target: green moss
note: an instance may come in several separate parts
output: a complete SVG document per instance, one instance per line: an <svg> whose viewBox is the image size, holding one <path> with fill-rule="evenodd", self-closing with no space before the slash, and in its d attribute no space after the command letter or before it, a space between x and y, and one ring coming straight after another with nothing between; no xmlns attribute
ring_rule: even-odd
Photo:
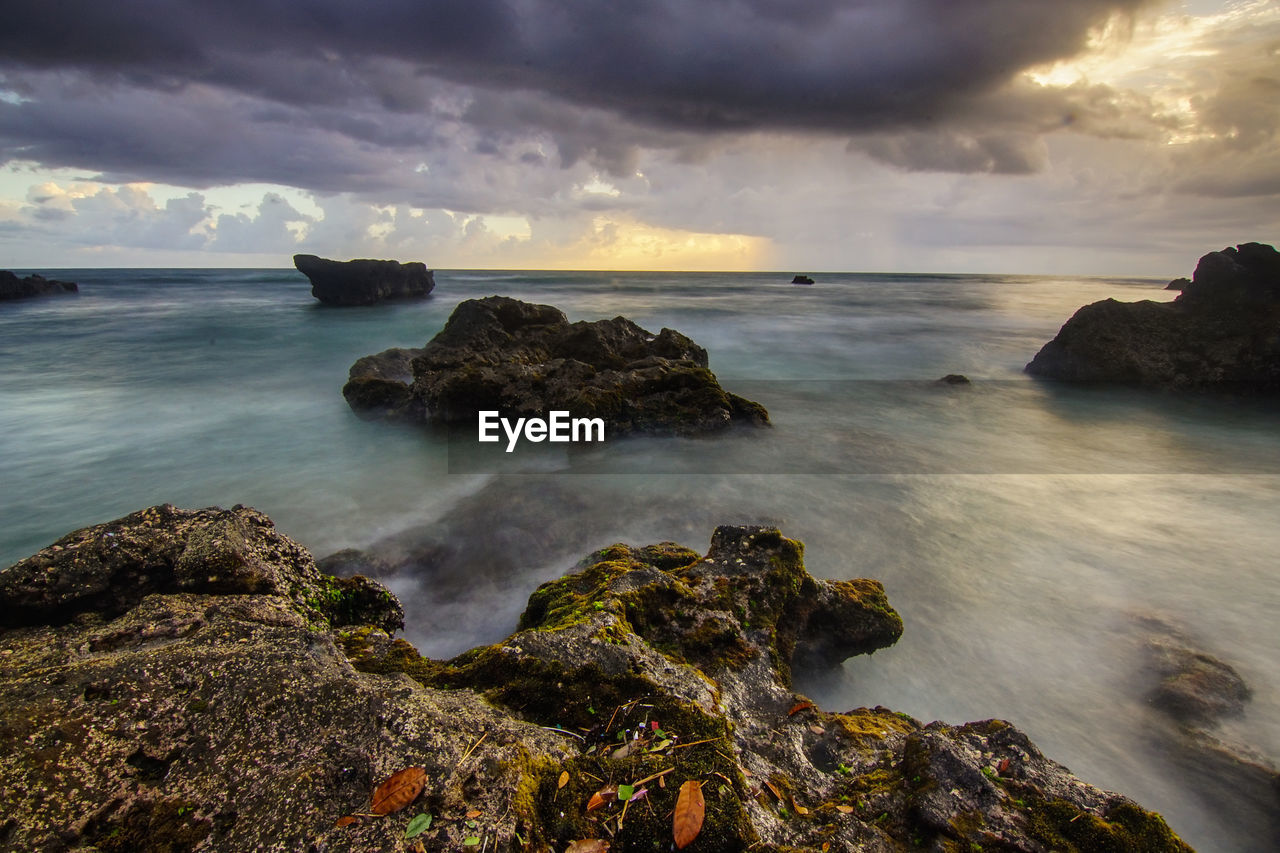
<svg viewBox="0 0 1280 853"><path fill-rule="evenodd" d="M707 618L695 629L683 635L678 646L680 654L688 661L692 661L709 670L740 670L758 655L758 651L743 639L741 628L736 622L712 616Z"/></svg>
<svg viewBox="0 0 1280 853"><path fill-rule="evenodd" d="M540 585L530 597L526 608L520 618L519 629L559 630L585 621L596 612L596 602L604 604L610 596L608 590L610 582L629 571L639 568L643 565L631 556L631 551L626 545L615 545L597 552L589 557L590 563L573 574Z"/></svg>
<svg viewBox="0 0 1280 853"><path fill-rule="evenodd" d="M1051 798L1029 801L1027 810L1029 819L1028 834L1056 850L1085 853L1164 853L1168 851L1191 851L1172 831L1162 818L1126 801L1114 807L1103 817L1082 811L1066 801Z"/></svg>
<svg viewBox="0 0 1280 853"><path fill-rule="evenodd" d="M304 600L305 605L317 612L333 627L372 625L391 633L403 627L403 612L397 599L384 587L362 576L338 577L321 573L317 583L308 587Z"/></svg>
<svg viewBox="0 0 1280 853"><path fill-rule="evenodd" d="M829 725L835 725L842 734L856 741L873 743L878 746L889 733L908 733L920 729L919 723L910 717L886 710L861 708L844 713L833 714L821 713L818 718Z"/></svg>
<svg viewBox="0 0 1280 853"><path fill-rule="evenodd" d="M412 644L400 639L389 641L380 630L371 626L363 626L355 630L341 631L337 634L338 643L356 670L378 674L405 673L421 683L428 684L438 677L446 665L420 655Z"/></svg>

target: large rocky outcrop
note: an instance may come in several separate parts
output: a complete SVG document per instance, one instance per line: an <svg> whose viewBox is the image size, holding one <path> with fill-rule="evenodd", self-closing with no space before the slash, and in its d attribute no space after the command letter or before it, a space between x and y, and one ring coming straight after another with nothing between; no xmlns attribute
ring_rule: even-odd
<svg viewBox="0 0 1280 853"><path fill-rule="evenodd" d="M339 306L371 305L386 300L424 297L432 291L435 284L433 274L422 262L403 263L391 260L356 259L344 262L326 259L307 254L300 254L293 257L295 267L311 281L313 296L325 304Z"/></svg>
<svg viewBox="0 0 1280 853"><path fill-rule="evenodd" d="M1127 303L1109 299L1082 307L1026 367L1027 373L1046 378L1075 381L1120 382L1171 388L1215 388L1268 393L1280 392L1280 254L1270 245L1250 243L1203 255L1191 280L1172 303L1148 301Z"/></svg>
<svg viewBox="0 0 1280 853"><path fill-rule="evenodd" d="M708 368L707 352L687 337L669 328L654 335L625 318L572 323L557 308L497 296L460 302L441 332L421 350L391 350L358 360L342 392L350 405L362 415L452 424L474 422L480 410L498 410L505 417L546 417L550 411L568 411L573 418L602 418L610 438L636 432L689 435L715 432L735 423L766 425L769 417L763 406L725 391ZM404 374L408 364L413 378Z"/></svg>
<svg viewBox="0 0 1280 853"><path fill-rule="evenodd" d="M0 271L0 301L28 298L40 296L79 292L77 283L48 279L36 274L21 278L9 271Z"/></svg>
<svg viewBox="0 0 1280 853"><path fill-rule="evenodd" d="M691 850L1186 850L1156 815L1078 781L1005 722L928 726L881 708L829 714L791 692L789 667L799 659L828 664L894 643L903 626L875 581L817 581L804 570L801 545L771 528L718 528L706 556L668 543L640 548L616 545L591 555L565 577L536 589L514 635L449 661L428 660L392 636L399 608L371 581L339 582L318 573L308 554L250 509L187 511L158 507L72 534L0 574L0 609L19 614L0 629L0 842L4 849L130 851L259 850L556 850L586 838L608 839L615 851L668 849L676 794L686 782L700 783L707 815ZM426 788L407 808L384 817L369 816L371 792L381 780L406 767L423 768ZM433 816L429 828L408 842L405 828L418 813Z"/></svg>

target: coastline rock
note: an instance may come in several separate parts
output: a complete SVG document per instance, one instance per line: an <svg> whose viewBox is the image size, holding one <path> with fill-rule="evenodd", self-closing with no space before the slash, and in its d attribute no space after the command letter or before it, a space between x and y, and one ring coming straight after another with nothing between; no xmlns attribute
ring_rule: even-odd
<svg viewBox="0 0 1280 853"><path fill-rule="evenodd" d="M504 417L544 417L552 410L566 410L575 418L603 418L607 437L636 433L694 435L718 431L737 423L768 425L765 407L723 390L708 367L707 351L671 328L654 335L625 318L572 323L557 308L496 296L460 302L441 332L420 351L391 350L357 361L343 390L347 402L361 414L447 424L474 423L478 410L499 410ZM406 357L412 366L412 383L402 373Z"/></svg>
<svg viewBox="0 0 1280 853"><path fill-rule="evenodd" d="M423 349L407 348L393 348L377 354L361 357L350 367L348 380L341 391L352 409L363 419L422 420L424 414L411 393L413 378L412 364L414 359L422 355Z"/></svg>
<svg viewBox="0 0 1280 853"><path fill-rule="evenodd" d="M937 383L949 385L970 385L971 381L967 376L960 374L948 374L937 380Z"/></svg>
<svg viewBox="0 0 1280 853"><path fill-rule="evenodd" d="M819 581L804 571L802 546L773 528L717 528L706 556L670 543L603 548L534 593L514 635L444 662L422 658L370 610L298 592L325 588L306 552L250 509L183 511L165 506L72 534L8 570L21 579L0 584L1 609L39 609L0 631L0 776L6 792L0 844L13 849L346 851L404 849L405 827L416 813L433 815L421 849L562 850L573 841L607 837L616 851L667 849L676 794L687 781L701 784L707 811L696 849L708 851L861 850L1187 850L1160 819L1123 797L1088 786L1042 755L1020 731L1001 721L929 726L879 707L831 714L791 692L790 666L805 657L830 662L888 646L903 627L876 581ZM34 578L47 566L80 578L119 577L126 561L157 587L99 613L84 596L51 597ZM376 784L409 766L425 770L425 791L406 808L381 819L362 818ZM610 784L631 784L638 798L625 809ZM113 553L111 532L128 533L128 559ZM226 572L228 550L255 569ZM194 578L194 588L163 586L177 576Z"/></svg>
<svg viewBox="0 0 1280 853"><path fill-rule="evenodd" d="M1203 255L1191 281L1172 303L1145 301L1126 303L1110 299L1082 307L1024 369L1032 375L1057 380L1130 383L1168 388L1227 389L1266 393L1280 392L1280 254L1270 245L1250 243Z"/></svg>
<svg viewBox="0 0 1280 853"><path fill-rule="evenodd" d="M1185 277L1180 277L1170 281L1164 289L1167 290L1181 291L1191 284L1191 280Z"/></svg>
<svg viewBox="0 0 1280 853"><path fill-rule="evenodd" d="M799 274L794 276L791 283L799 285L811 285L815 283L813 278L803 274Z"/></svg>
<svg viewBox="0 0 1280 853"><path fill-rule="evenodd" d="M37 274L21 278L10 271L0 270L0 301L12 300L67 293L79 292L77 283L47 279Z"/></svg>
<svg viewBox="0 0 1280 853"><path fill-rule="evenodd" d="M435 286L432 272L421 262L402 263L391 260L356 259L344 262L326 259L307 254L297 254L293 259L296 268L310 280L314 297L324 304L339 306L371 305L385 300L426 297Z"/></svg>

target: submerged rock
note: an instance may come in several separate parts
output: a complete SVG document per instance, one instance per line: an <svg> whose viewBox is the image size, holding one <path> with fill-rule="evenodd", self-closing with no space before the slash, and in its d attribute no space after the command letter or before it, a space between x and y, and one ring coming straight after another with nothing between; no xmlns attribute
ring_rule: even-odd
<svg viewBox="0 0 1280 853"><path fill-rule="evenodd" d="M694 849L709 851L858 850L1186 850L1160 819L1123 797L1090 787L1044 756L1016 729L1001 721L929 726L879 707L829 714L791 691L790 666L801 660L830 663L895 642L903 626L875 580L820 581L804 570L802 546L773 528L720 527L706 556L670 543L603 548L532 594L517 631L505 640L441 662L424 658L393 634L384 609L365 606L382 589L366 581L355 601L317 573L306 552L249 509L185 511L163 506L76 533L0 574L0 609L28 614L0 630L0 775L6 794L0 841L7 849L190 850L400 850L414 815L432 814L421 849L563 850L573 841L607 837L615 851L668 849L672 808L686 781L701 785L707 813ZM380 819L366 817L375 785L408 766L425 770L425 790L408 807ZM111 590L106 613L74 590L98 578L148 578L142 595ZM79 579L44 589L36 576L46 573ZM101 541L128 532L127 557Z"/></svg>
<svg viewBox="0 0 1280 853"><path fill-rule="evenodd" d="M324 304L339 306L371 305L385 300L425 297L435 286L433 274L422 262L403 263L391 260L356 259L344 262L326 259L307 254L300 254L293 257L295 267L311 281L313 296Z"/></svg>
<svg viewBox="0 0 1280 853"><path fill-rule="evenodd" d="M48 279L36 274L21 278L10 271L0 271L0 301L11 300L66 293L79 292L77 283Z"/></svg>
<svg viewBox="0 0 1280 853"><path fill-rule="evenodd" d="M1202 256L1193 278L1172 303L1145 301L1127 303L1109 299L1082 307L1025 368L1028 373L1045 378L1075 381L1120 382L1171 388L1219 388L1268 393L1280 392L1280 254L1270 245L1251 243Z"/></svg>
<svg viewBox="0 0 1280 853"><path fill-rule="evenodd" d="M971 381L967 376L960 374L947 374L936 381L940 384L953 385L970 385Z"/></svg>
<svg viewBox="0 0 1280 853"><path fill-rule="evenodd" d="M1216 813L1224 815L1258 842L1248 850L1267 851L1280 848L1280 775L1271 760L1241 738L1239 732L1227 733L1226 724L1243 716L1253 692L1233 666L1204 649L1184 632L1157 616L1145 615L1138 620L1143 636L1149 685L1146 697L1155 711L1151 733L1163 751L1197 777L1213 782L1195 787L1197 792Z"/></svg>
<svg viewBox="0 0 1280 853"><path fill-rule="evenodd" d="M499 410L504 417L546 417L550 411L568 411L573 418L603 418L607 437L637 433L692 435L719 431L735 423L768 425L768 414L763 406L725 391L708 368L707 351L671 328L654 335L625 318L572 323L557 308L495 296L460 303L440 333L421 350L392 350L361 359L352 368L343 392L350 406L360 414L448 424L473 423L479 410ZM403 373L406 361L411 365L412 381Z"/></svg>
<svg viewBox="0 0 1280 853"><path fill-rule="evenodd" d="M794 276L791 283L799 285L811 285L815 283L814 279L806 275L800 274Z"/></svg>

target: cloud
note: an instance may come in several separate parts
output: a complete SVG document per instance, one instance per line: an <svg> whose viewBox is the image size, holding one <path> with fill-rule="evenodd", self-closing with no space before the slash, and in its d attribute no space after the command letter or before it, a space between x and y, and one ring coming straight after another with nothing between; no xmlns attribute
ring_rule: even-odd
<svg viewBox="0 0 1280 853"><path fill-rule="evenodd" d="M98 186L68 188L48 182L30 188L26 204L11 215L11 229L21 223L33 235L68 234L80 245L120 244L142 248L203 248L206 239L194 230L207 216L203 197L196 193L168 200L163 206L158 205L145 186L129 185L117 188Z"/></svg>
<svg viewBox="0 0 1280 853"><path fill-rule="evenodd" d="M463 4L386 0L354 9L340 0L226 0L216 5L185 0L122 0L108 8L78 0L56 4L11 0L0 40L0 160L73 170L104 185L156 182L204 192L252 181L285 193L283 219L254 198L252 210L213 210L185 233L172 218L176 243L228 255L307 247L319 252L423 256L434 265L564 265L573 251L601 259L675 242L679 235L719 235L784 264L843 266L926 264L926 254L898 247L927 233L930 248L990 246L1003 231L1008 246L1041 246L1140 229L1181 233L1197 198L1225 222L1239 219L1211 200L1246 202L1260 230L1277 223L1265 204L1280 192L1274 45L1280 37L1280 11L1267 2L1233 3L1218 14L1189 17L1141 0L898 0L641 0L628 4L571 4L549 0L476 0ZM3 212L8 228L84 229L90 219L53 197L44 202L12 195ZM299 203L284 187L302 190L323 213ZM96 241L107 231L98 227L73 238Z"/></svg>
<svg viewBox="0 0 1280 853"><path fill-rule="evenodd" d="M623 4L569 3L564 0L470 0L466 4L386 0L354 9L344 0L226 0L215 5L187 0L125 0L105 6L86 0L10 0L0 54L28 68L76 68L109 73L134 86L164 89L200 81L294 105L345 104L374 97L388 109L419 110L425 88L412 82L416 73L474 87L541 91L575 104L604 108L628 118L682 128L866 127L944 112L955 95L997 88L1023 68L1075 54L1084 46L1089 30L1115 12L1129 13L1143 6L1142 0L1076 0L1066 3L1029 3L1022 0L897 0L893 2L830 0L708 0L702 3L644 0Z"/></svg>
<svg viewBox="0 0 1280 853"><path fill-rule="evenodd" d="M1004 90L1022 69L1078 53L1093 26L1143 6L1143 0L1076 0L1070 3L1027 3L1020 0L901 0L891 3L832 0L711 0L701 3L649 0L626 4L571 4L558 0L472 0L464 5L387 0L354 10L345 0L229 0L216 6L185 0L125 0L108 6L78 0L56 4L16 0L8 4L0 44L2 85L22 100L0 109L0 152L52 165L96 169L109 177L166 180L196 186L259 179L323 191L378 190L408 152L454 147L527 165L537 149L563 167L583 161L616 176L633 171L639 146L669 146L695 157L704 137L744 131L850 133L931 131L943 122L984 113L1010 128L1015 141L1000 141L1001 128L954 136L953 154L924 153L927 168L1022 168L996 149L1023 149L1015 139L1044 125L1053 103L997 118ZM922 145L871 145L867 148L899 159Z"/></svg>

